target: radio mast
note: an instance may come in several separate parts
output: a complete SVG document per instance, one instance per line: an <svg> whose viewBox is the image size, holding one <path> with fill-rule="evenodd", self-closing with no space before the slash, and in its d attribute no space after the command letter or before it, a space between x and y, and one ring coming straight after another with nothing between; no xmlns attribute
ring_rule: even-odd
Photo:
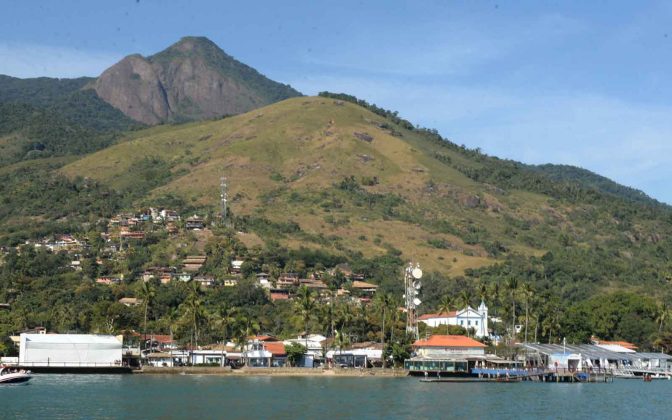
<svg viewBox="0 0 672 420"><path fill-rule="evenodd" d="M417 339L419 339L419 335L417 323L417 307L423 302L417 297L422 286L420 280L423 274L418 263L412 263L411 261L405 269L404 274L404 296L407 315L407 324L406 329L407 333L412 334Z"/></svg>

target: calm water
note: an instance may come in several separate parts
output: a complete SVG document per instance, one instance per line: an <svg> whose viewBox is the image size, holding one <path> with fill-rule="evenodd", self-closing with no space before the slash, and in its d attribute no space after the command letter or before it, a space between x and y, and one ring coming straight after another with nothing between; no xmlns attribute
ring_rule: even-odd
<svg viewBox="0 0 672 420"><path fill-rule="evenodd" d="M607 384L540 384L534 383L450 384L420 383L416 378L322 378L181 376L147 375L36 375L27 386L0 386L0 418L54 418L58 419L89 418L113 419L120 418L138 419L211 418L310 418L314 419L341 418L563 418L672 418L672 381L655 381L647 384L637 380L620 380Z"/></svg>

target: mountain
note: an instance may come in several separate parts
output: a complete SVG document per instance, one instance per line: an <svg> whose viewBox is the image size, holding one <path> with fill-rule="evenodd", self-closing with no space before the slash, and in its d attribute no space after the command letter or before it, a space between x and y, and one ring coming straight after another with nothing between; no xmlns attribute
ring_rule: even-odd
<svg viewBox="0 0 672 420"><path fill-rule="evenodd" d="M291 97L300 96L300 93L288 86L270 80L253 69L228 55L207 38L199 37L186 37L160 53L147 57L135 54L128 56L102 73L94 84L97 95L134 120L151 125L169 121L182 121L212 118L243 113Z"/></svg>
<svg viewBox="0 0 672 420"><path fill-rule="evenodd" d="M562 262L562 270L577 270L591 293L617 284L638 287L658 281L672 252L670 242L672 211L662 204L636 202L600 191L586 183L554 179L517 162L500 160L443 140L433 130L422 130L374 107L361 106L335 97L298 97L231 118L176 126L162 126L136 132L124 141L65 166L61 172L69 177L88 177L111 189L135 195L137 207L170 200L212 214L218 207L220 177L226 176L237 228L258 236L263 241L294 249L302 246L346 256L359 255L375 259L390 254L420 261L426 269L456 276L473 273L519 258L555 258ZM569 288L577 293L576 285L564 282L556 287Z"/></svg>

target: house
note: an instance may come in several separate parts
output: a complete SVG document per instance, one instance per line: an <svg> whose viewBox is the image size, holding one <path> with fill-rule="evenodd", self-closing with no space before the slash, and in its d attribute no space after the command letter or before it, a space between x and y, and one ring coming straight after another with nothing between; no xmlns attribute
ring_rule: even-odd
<svg viewBox="0 0 672 420"><path fill-rule="evenodd" d="M299 286L300 281L298 273L282 273L278 278L276 282L276 287L280 289L287 289Z"/></svg>
<svg viewBox="0 0 672 420"><path fill-rule="evenodd" d="M286 363L287 356L284 344L273 337L265 336L259 336L252 339L247 350L242 353L243 360L246 365L252 367L283 367Z"/></svg>
<svg viewBox="0 0 672 420"><path fill-rule="evenodd" d="M467 375L473 367L488 360L489 355L485 354L485 345L469 337L456 335L434 335L429 338L415 341L413 345L415 356L405 361L404 366L412 374L422 373L433 374L439 374L446 373Z"/></svg>
<svg viewBox="0 0 672 420"><path fill-rule="evenodd" d="M357 290L363 294L365 295L369 295L369 296L375 293L378 287L378 286L373 284L358 280L356 280L352 282L352 288L353 290Z"/></svg>
<svg viewBox="0 0 672 420"><path fill-rule="evenodd" d="M355 343L348 349L332 350L326 353L327 363L332 366L354 368L367 368L382 365L382 345L379 343Z"/></svg>
<svg viewBox="0 0 672 420"><path fill-rule="evenodd" d="M193 215L185 220L185 228L188 230L200 230L205 228L205 221L201 218L196 215Z"/></svg>
<svg viewBox="0 0 672 420"><path fill-rule="evenodd" d="M304 336L298 336L297 338L285 340L283 342L285 346L295 343L303 346L306 348L306 352L300 365L302 367L313 367L316 362L323 359L324 344L326 340L325 336L318 334L309 334Z"/></svg>
<svg viewBox="0 0 672 420"><path fill-rule="evenodd" d="M192 280L192 275L189 273L173 273L171 276L172 279L184 282L188 282Z"/></svg>
<svg viewBox="0 0 672 420"><path fill-rule="evenodd" d="M200 284L200 286L205 288L214 286L215 285L215 281L214 277L210 276L202 275L200 275L193 278L193 281L199 284Z"/></svg>
<svg viewBox="0 0 672 420"><path fill-rule="evenodd" d="M154 367L174 367L173 357L170 352L158 352L156 353L151 353L146 356L147 364Z"/></svg>
<svg viewBox="0 0 672 420"><path fill-rule="evenodd" d="M272 285L269 278L269 274L265 273L261 272L263 273L258 273L256 276L258 285L263 288L267 289L271 289Z"/></svg>
<svg viewBox="0 0 672 420"><path fill-rule="evenodd" d="M126 231L122 230L120 233L120 237L124 239L126 239L143 240L145 237L145 232L141 231Z"/></svg>
<svg viewBox="0 0 672 420"><path fill-rule="evenodd" d="M140 299L133 297L125 297L120 299L119 300L118 302L128 307L131 307L140 305L144 302Z"/></svg>
<svg viewBox="0 0 672 420"><path fill-rule="evenodd" d="M488 323L488 309L483 300L477 310L468 306L464 309L456 311L452 311L447 313L435 313L425 314L418 317L418 321L424 323L430 327L435 328L441 325L458 325L468 330L473 327L475 337L485 337L489 336Z"/></svg>
<svg viewBox="0 0 672 420"><path fill-rule="evenodd" d="M228 277L223 280L223 285L226 287L233 287L238 285L238 278L234 277Z"/></svg>
<svg viewBox="0 0 672 420"><path fill-rule="evenodd" d="M289 300L290 297L289 290L283 289L271 289L270 292L270 297L272 301L287 300Z"/></svg>
<svg viewBox="0 0 672 420"><path fill-rule="evenodd" d="M243 265L245 261L241 259L235 259L231 261L231 272L235 274L240 274L242 269L242 265Z"/></svg>
<svg viewBox="0 0 672 420"><path fill-rule="evenodd" d="M113 284L117 284L121 283L122 279L121 278L113 277L100 277L96 279L96 283L101 284L109 285Z"/></svg>
<svg viewBox="0 0 672 420"><path fill-rule="evenodd" d="M194 272L200 270L207 260L207 256L187 256L183 262L183 267L185 271Z"/></svg>

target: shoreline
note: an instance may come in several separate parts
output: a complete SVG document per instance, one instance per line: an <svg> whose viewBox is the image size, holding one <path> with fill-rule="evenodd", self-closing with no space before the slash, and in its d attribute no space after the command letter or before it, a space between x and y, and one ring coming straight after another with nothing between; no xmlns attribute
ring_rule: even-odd
<svg viewBox="0 0 672 420"><path fill-rule="evenodd" d="M312 368L249 368L233 369L226 367L157 367L145 366L140 370L132 372L135 374L164 375L204 375L227 376L272 376L295 377L382 377L395 378L408 376L408 372L403 369L334 369Z"/></svg>

